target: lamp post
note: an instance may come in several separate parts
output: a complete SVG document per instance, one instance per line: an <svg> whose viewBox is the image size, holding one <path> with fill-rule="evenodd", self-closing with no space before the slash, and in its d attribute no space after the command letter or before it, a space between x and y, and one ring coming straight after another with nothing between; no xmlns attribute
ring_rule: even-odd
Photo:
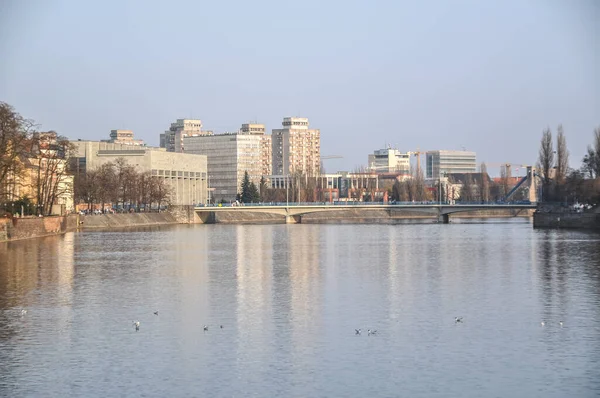
<svg viewBox="0 0 600 398"><path fill-rule="evenodd" d="M210 175L208 175L208 184L207 188L208 194L208 205L212 204L211 203L210 186Z"/></svg>
<svg viewBox="0 0 600 398"><path fill-rule="evenodd" d="M441 206L441 174L440 172L439 179L439 186L438 190L439 202L440 208Z"/></svg>

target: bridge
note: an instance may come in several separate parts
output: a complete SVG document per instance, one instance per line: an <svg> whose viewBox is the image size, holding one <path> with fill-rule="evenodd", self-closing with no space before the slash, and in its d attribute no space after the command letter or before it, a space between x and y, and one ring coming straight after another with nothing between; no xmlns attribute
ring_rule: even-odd
<svg viewBox="0 0 600 398"><path fill-rule="evenodd" d="M356 202L334 203L286 203L264 204L247 204L238 206L226 205L215 205L198 207L194 208L199 223L214 223L216 214L222 212L249 212L281 215L287 224L301 223L303 215L320 212L337 212L347 210L361 211L372 210L387 210L391 216L394 211L409 211L423 213L428 213L437 218L439 222L446 224L449 223L450 214L487 210L524 210L535 209L537 205L530 202L514 203L454 204L452 205L432 202L389 204Z"/></svg>

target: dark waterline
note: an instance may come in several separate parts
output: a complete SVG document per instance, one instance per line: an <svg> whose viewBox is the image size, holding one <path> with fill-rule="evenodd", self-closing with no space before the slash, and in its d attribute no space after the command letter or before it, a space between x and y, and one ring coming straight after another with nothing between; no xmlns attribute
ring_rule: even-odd
<svg viewBox="0 0 600 398"><path fill-rule="evenodd" d="M448 225L186 225L112 232L84 232L0 245L0 397L206 396L225 397L361 397L595 397L600 395L600 235L580 232L535 230L520 218L488 223L467 219ZM454 323L455 315L464 317L464 323ZM367 336L368 328L378 330L377 335ZM136 332L133 321L140 321L140 330Z"/></svg>

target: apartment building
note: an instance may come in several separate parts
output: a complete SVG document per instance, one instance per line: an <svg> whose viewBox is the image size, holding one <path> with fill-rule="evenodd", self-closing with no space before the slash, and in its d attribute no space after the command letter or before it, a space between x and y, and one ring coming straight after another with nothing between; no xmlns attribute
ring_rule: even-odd
<svg viewBox="0 0 600 398"><path fill-rule="evenodd" d="M235 200L240 188L245 172L249 174L250 180L258 186L262 177L267 177L270 173L271 156L270 149L270 136L264 134L265 126L261 124L244 124L238 132L221 134L193 136L184 137L185 153L200 154L207 156L212 201L217 202L221 200L230 201Z"/></svg>
<svg viewBox="0 0 600 398"><path fill-rule="evenodd" d="M285 117L282 123L283 129L273 129L271 138L272 142L272 173L275 175L287 175L295 173L302 173L309 176L320 175L320 129L309 129L309 123L308 118L292 117Z"/></svg>
<svg viewBox="0 0 600 398"><path fill-rule="evenodd" d="M176 122L172 123L169 129L162 134L160 134L160 147L165 149L169 152L176 152L180 153L185 151L183 140L186 137L190 137L213 134L211 131L202 131L202 122L198 119L177 119Z"/></svg>

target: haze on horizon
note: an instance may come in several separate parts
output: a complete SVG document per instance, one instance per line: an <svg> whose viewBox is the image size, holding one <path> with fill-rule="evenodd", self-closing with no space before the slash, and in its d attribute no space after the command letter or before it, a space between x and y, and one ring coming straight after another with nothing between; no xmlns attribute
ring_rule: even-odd
<svg viewBox="0 0 600 398"><path fill-rule="evenodd" d="M158 145L159 135L177 118L200 118L205 128L219 132L237 130L244 121L257 120L271 129L280 127L283 116L308 116L312 127L321 129L321 155L341 155L345 158L325 161L326 171L347 170L367 163L367 155L389 143L403 151L465 148L477 152L477 162L535 163L543 128L563 124L570 153L570 165L578 169L594 128L600 125L600 3L594 0L481 2L477 1L373 2L308 0L291 4L279 1L196 2L116 1L93 3L59 0L7 1L0 3L0 100L13 105L20 114L73 139L107 139L110 129L127 128L150 145Z"/></svg>

